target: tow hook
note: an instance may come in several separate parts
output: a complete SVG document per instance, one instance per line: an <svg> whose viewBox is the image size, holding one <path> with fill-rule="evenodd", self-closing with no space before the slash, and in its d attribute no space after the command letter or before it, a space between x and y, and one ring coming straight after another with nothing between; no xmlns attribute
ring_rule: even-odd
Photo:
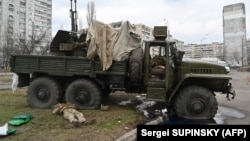
<svg viewBox="0 0 250 141"><path fill-rule="evenodd" d="M228 84L228 88L229 92L228 90L227 95L226 97L229 102L230 100L229 95L232 95L231 99L234 99L236 95L234 88L233 88L231 83Z"/></svg>

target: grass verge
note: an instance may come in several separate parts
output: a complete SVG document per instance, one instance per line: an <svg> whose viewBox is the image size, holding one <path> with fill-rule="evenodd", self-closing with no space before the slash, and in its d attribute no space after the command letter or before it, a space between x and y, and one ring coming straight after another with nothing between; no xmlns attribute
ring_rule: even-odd
<svg viewBox="0 0 250 141"><path fill-rule="evenodd" d="M0 136L0 140L5 140L18 141L22 140L37 141L76 141L80 140L103 141L109 141L114 140L118 138L130 130L134 129L138 123L144 121L145 117L141 113L136 112L135 107L131 106L123 106L117 105L111 94L107 103L110 107L108 111L94 110L81 110L87 120L95 119L96 123L92 125L83 125L79 127L75 127L67 121L60 115L52 115L52 109L34 109L30 108L27 104L26 93L26 88L22 88L17 94L13 94L11 90L0 90L0 126L4 125L7 122L13 117L17 115L24 114L31 114L34 118L29 122L23 125L19 126L10 126L9 124L9 129L16 129L17 131L15 134L7 136Z"/></svg>

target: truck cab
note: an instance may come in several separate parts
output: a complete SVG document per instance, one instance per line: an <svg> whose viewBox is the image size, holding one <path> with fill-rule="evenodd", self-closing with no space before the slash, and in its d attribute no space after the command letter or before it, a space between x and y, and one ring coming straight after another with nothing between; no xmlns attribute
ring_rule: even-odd
<svg viewBox="0 0 250 141"><path fill-rule="evenodd" d="M214 117L217 112L218 104L215 96L217 92L218 93L226 94L228 99L231 93L233 99L235 97L235 93L230 82L231 77L227 75L227 71L224 66L217 64L202 61L193 59L183 59L184 52L177 49L175 42L168 41L166 32L164 32L166 27L155 27L155 40L151 41L147 41L145 44L144 61L144 68L143 72L144 76L144 80L143 80L147 90L147 94L148 98L157 99L165 99L166 103L169 113L175 114L180 117L191 119L208 119Z"/></svg>

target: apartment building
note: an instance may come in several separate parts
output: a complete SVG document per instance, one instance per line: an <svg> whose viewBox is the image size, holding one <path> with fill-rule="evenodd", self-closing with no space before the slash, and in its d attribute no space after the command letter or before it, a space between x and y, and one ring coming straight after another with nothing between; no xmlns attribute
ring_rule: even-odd
<svg viewBox="0 0 250 141"><path fill-rule="evenodd" d="M183 49L181 49L185 51L185 53L184 57L191 58L218 58L222 60L224 60L223 53L224 48L223 43L214 42L210 44L190 44L184 45Z"/></svg>
<svg viewBox="0 0 250 141"><path fill-rule="evenodd" d="M46 46L52 39L52 28L51 30L52 22L52 0L0 0L0 63L8 60L8 56L11 52L15 51L17 54L20 49L20 44L27 42L31 40L36 40L40 39L41 41L38 45L37 43L35 49L30 53L35 54L39 54L42 46Z"/></svg>
<svg viewBox="0 0 250 141"><path fill-rule="evenodd" d="M137 24L135 25L136 29L136 31L141 37L143 42L144 41L152 40L153 38L152 32L153 28L148 26L144 24Z"/></svg>

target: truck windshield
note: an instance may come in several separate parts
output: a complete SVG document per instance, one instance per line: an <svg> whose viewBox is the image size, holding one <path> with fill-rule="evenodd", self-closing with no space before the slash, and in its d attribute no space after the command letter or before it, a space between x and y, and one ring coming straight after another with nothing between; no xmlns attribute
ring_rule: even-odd
<svg viewBox="0 0 250 141"><path fill-rule="evenodd" d="M153 58L156 56L165 56L165 47L159 46L151 46L150 49L150 57Z"/></svg>

